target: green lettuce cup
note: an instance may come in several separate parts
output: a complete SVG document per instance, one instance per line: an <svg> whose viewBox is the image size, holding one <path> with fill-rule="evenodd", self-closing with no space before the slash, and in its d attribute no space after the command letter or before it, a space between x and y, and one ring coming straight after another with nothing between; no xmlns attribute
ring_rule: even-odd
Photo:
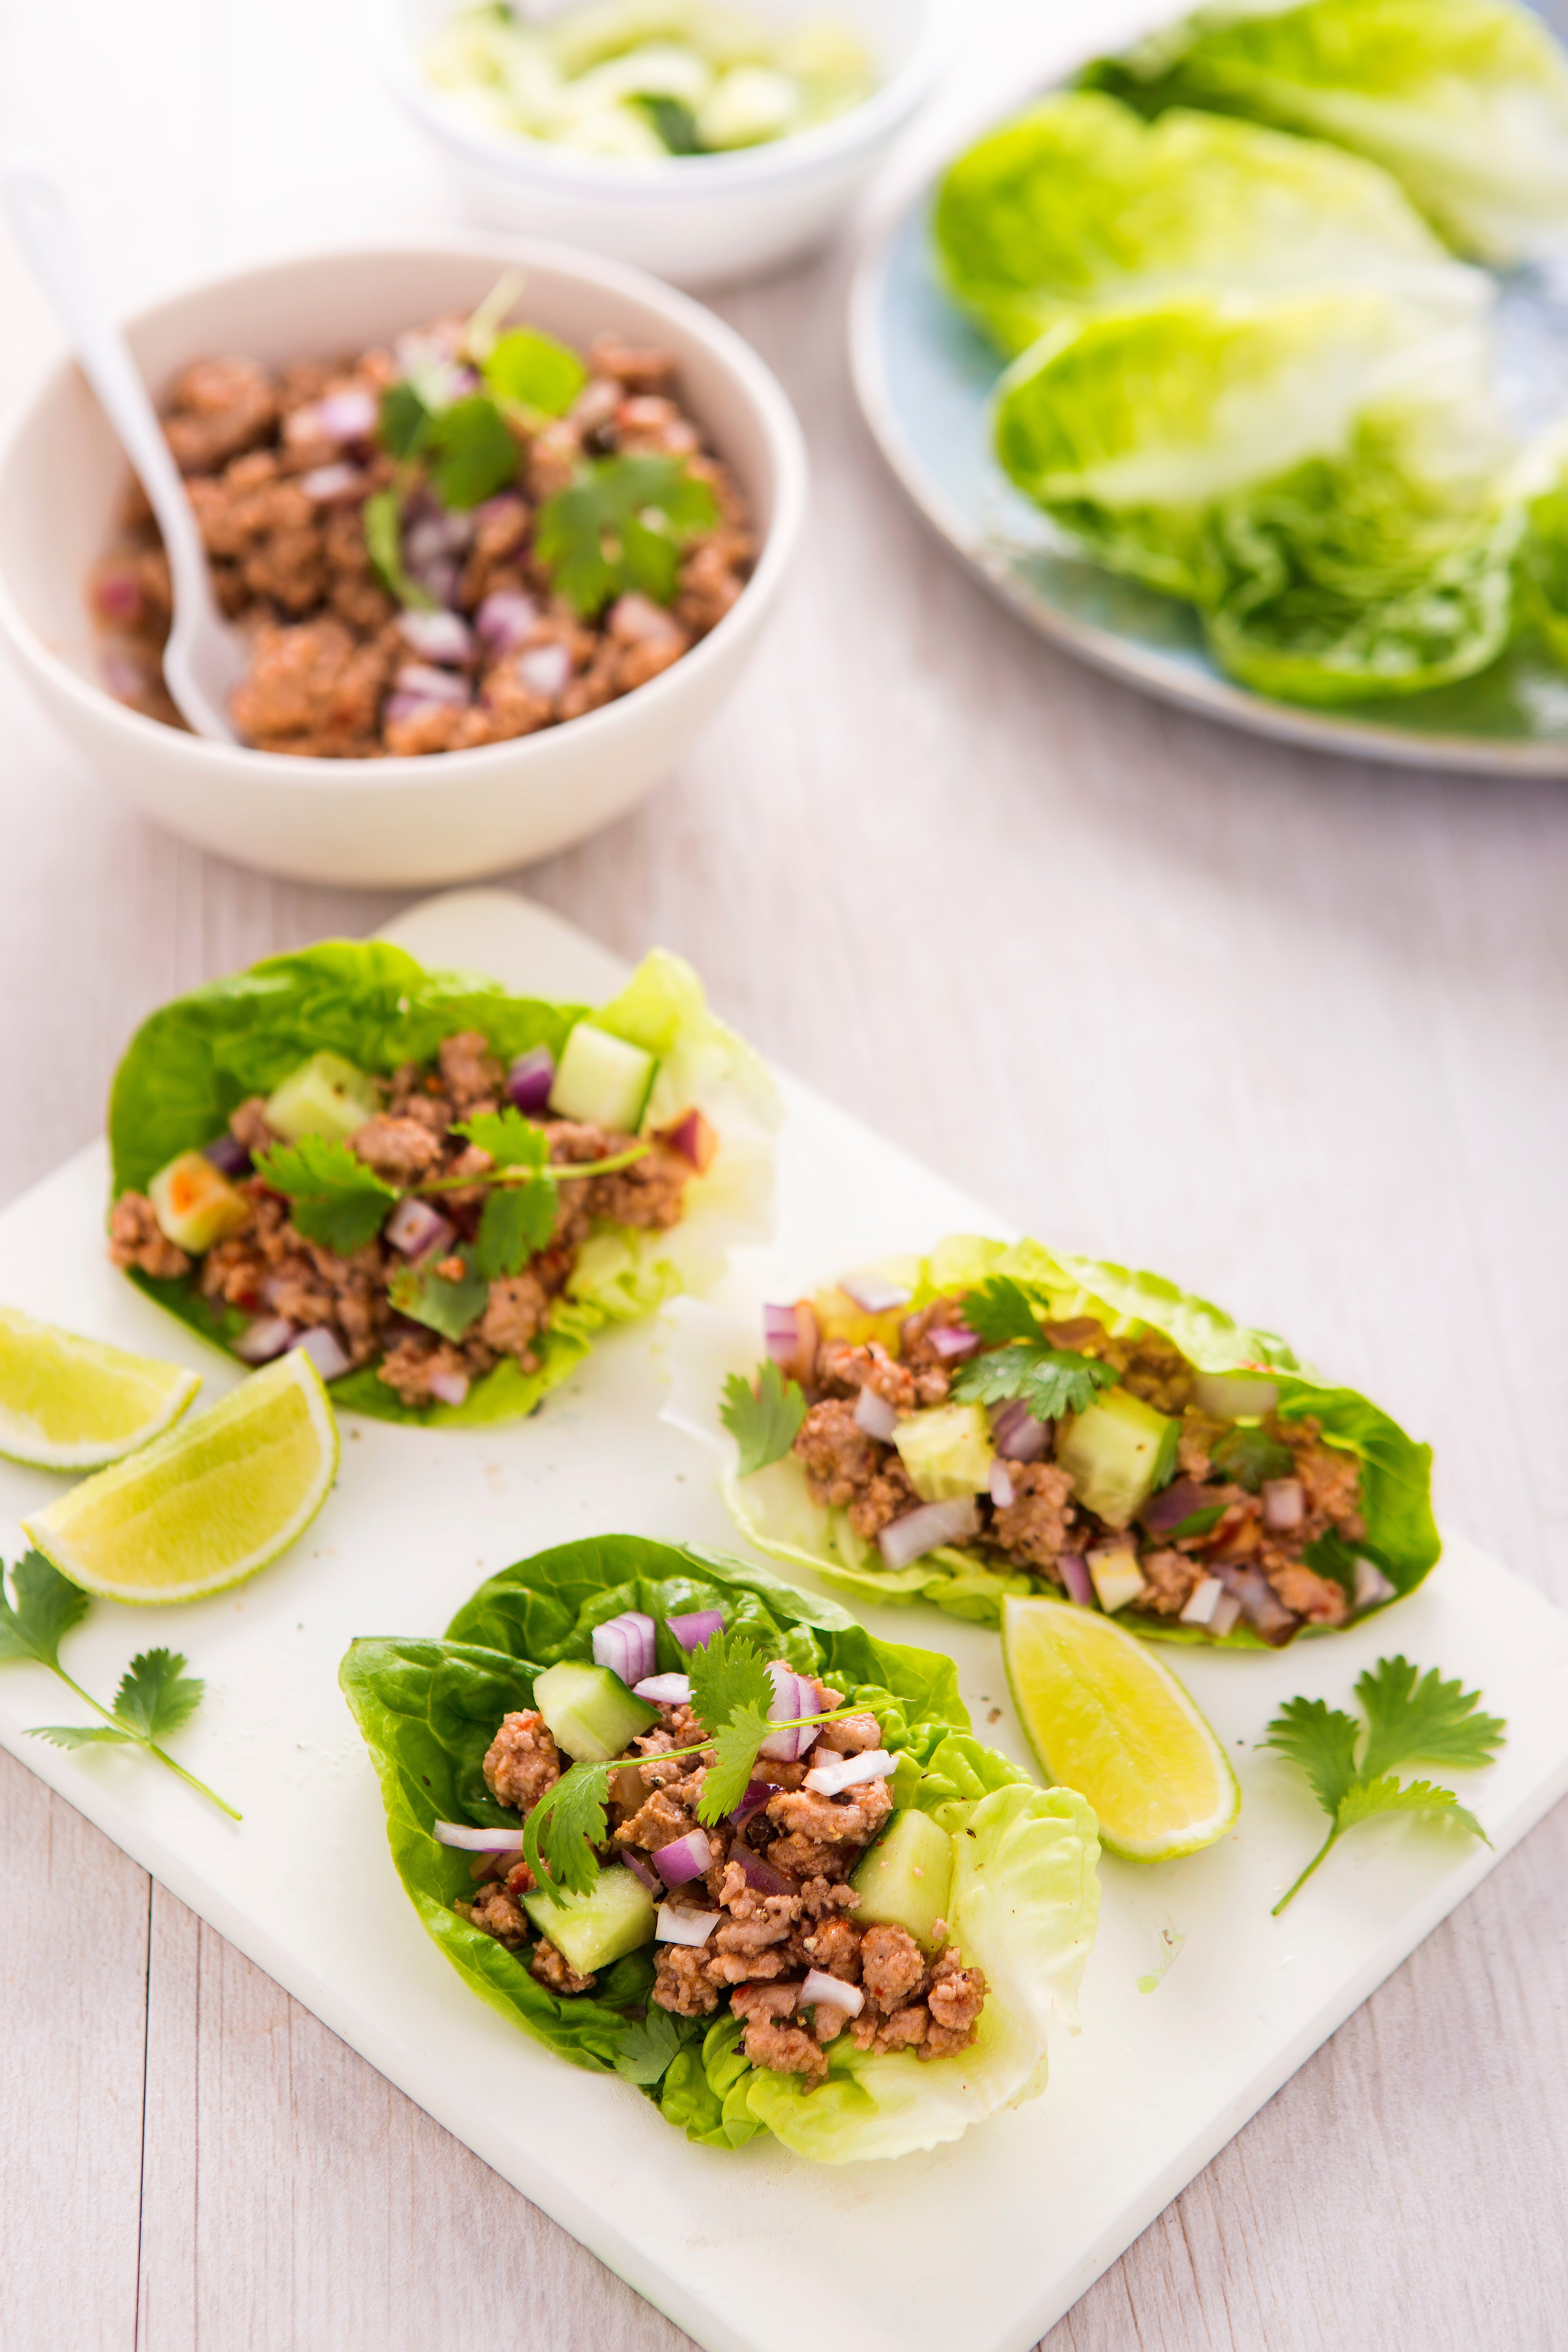
<svg viewBox="0 0 1568 2352"><path fill-rule="evenodd" d="M554 1549L492 1577L455 1616L444 1638L356 1640L343 1660L340 1681L381 1779L393 1861L426 1929L473 1990L571 2063L624 2078L694 2142L734 2150L766 2131L803 2158L836 2164L896 2157L957 2138L973 2124L1045 2089L1049 2025L1077 2030L1076 2000L1099 1916L1094 1815L1073 1791L1037 1789L1006 1759L973 1738L950 1658L877 1641L833 1603L810 1600L763 1570L701 1549L612 1535ZM708 2015L673 2014L653 1997L668 1949L653 1934L594 1971L584 1990L556 1990L534 1967L543 1937L513 1949L475 1922L473 1855L435 1835L518 1830L519 1811L499 1801L484 1768L500 1726L547 1703L541 1679L562 1665L591 1666L595 1633L638 1612L663 1675L692 1662L671 1622L699 1619L749 1636L762 1656L795 1676L826 1679L847 1708L874 1717L894 1811L878 1859L904 1823L952 1874L944 1927L970 1969L983 1971L985 1997L967 2047L923 2059L912 2049L860 2049L847 2031L826 2042L826 2066L812 2082L747 2057L748 2021L724 2000ZM612 1858L601 1876L624 1885L629 1874ZM759 1759L756 1770L791 1778L790 1769Z"/></svg>
<svg viewBox="0 0 1568 2352"><path fill-rule="evenodd" d="M427 971L401 949L383 942L330 941L204 986L155 1012L139 1028L115 1076L110 1104L110 1254L143 1292L212 1342L250 1365L302 1343L328 1381L335 1405L386 1420L470 1427L524 1416L585 1357L599 1334L716 1278L733 1243L765 1238L772 1222L773 1134L782 1115L771 1077L749 1047L710 1013L697 975L677 957L655 950L616 999L598 1009L517 994L477 975ZM572 1139L549 1139L564 1116Z"/></svg>
<svg viewBox="0 0 1568 2352"><path fill-rule="evenodd" d="M996 1625L1007 1593L1031 1593L1113 1613L1146 1638L1254 1649L1357 1622L1416 1588L1441 1553L1430 1500L1431 1454L1364 1395L1321 1380L1276 1335L1247 1327L1162 1276L1019 1244L962 1235L941 1241L928 1256L888 1259L753 1322L686 1301L672 1306L671 1390L663 1416L710 1449L736 1528L760 1551L814 1574L859 1605L928 1602L957 1617Z"/></svg>

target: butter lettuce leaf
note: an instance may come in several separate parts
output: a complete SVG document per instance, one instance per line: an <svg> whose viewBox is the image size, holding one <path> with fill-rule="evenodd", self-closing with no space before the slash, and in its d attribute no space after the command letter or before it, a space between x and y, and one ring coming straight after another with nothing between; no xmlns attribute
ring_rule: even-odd
<svg viewBox="0 0 1568 2352"><path fill-rule="evenodd" d="M380 1777L394 1863L426 1929L475 1991L573 2063L627 2079L695 2142L732 2149L766 2128L802 2155L837 2164L934 2146L1045 2085L1047 2021L1075 2023L1076 1990L1096 1927L1098 1849L1092 1814L1070 1791L1037 1790L1011 1762L973 1738L951 1658L877 1641L843 1612L722 1555L632 1537L606 1537L560 1548L492 1576L453 1619L443 1640L357 1640L343 1659L340 1680ZM744 2057L740 2020L668 2020L651 2039L647 2022L652 1962L646 1949L614 1964L589 1996L562 1999L537 1982L524 1963L452 1910L473 1886L464 1854L434 1842L436 1819L508 1822L483 1782L482 1758L503 1712L531 1704L535 1675L563 1658L588 1660L595 1626L629 1608L655 1617L661 1671L684 1662L667 1618L711 1606L768 1654L825 1679L853 1705L874 1708L898 1767L898 1801L930 1810L954 1838L953 1933L965 1957L984 1968L991 1990L975 2050L924 2064L909 2053L878 2058L836 2048L830 2082L801 2106L785 2079L757 2072Z"/></svg>
<svg viewBox="0 0 1568 2352"><path fill-rule="evenodd" d="M1504 266L1541 250L1568 227L1568 60L1538 15L1512 0L1225 0L1156 33L1121 58L1097 61L1080 79L1150 114L1174 106L1218 110L1335 143L1383 165L1456 248Z"/></svg>

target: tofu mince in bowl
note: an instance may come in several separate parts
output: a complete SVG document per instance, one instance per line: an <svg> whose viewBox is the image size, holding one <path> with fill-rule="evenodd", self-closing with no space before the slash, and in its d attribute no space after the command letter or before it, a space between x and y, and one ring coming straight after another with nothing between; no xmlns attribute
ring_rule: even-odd
<svg viewBox="0 0 1568 2352"><path fill-rule="evenodd" d="M611 1325L645 1316L675 1291L713 1280L731 1242L765 1238L772 1222L772 1134L779 1115L772 1080L746 1045L709 1013L697 976L678 959L655 951L615 1000L598 1010L519 996L475 976L427 971L399 948L342 941L274 959L175 1001L142 1024L116 1075L110 1102L110 1255L149 1296L248 1366L303 1349L341 1406L384 1419L479 1425L530 1413Z"/></svg>
<svg viewBox="0 0 1568 2352"><path fill-rule="evenodd" d="M1076 1992L1096 1927L1098 1843L1090 1808L1069 1790L1042 1790L973 1737L949 1659L875 1641L842 1612L721 1556L614 1535L548 1552L490 1579L437 1641L358 1640L344 1657L341 1681L380 1775L395 1864L426 1929L454 1965L492 2004L575 2064L622 2076L693 2140L729 2150L766 2131L799 2154L831 2164L892 2157L958 2137L970 2124L1045 2089L1048 2024L1076 2025Z"/></svg>
<svg viewBox="0 0 1568 2352"><path fill-rule="evenodd" d="M953 1236L930 1254L854 1271L813 1296L764 1310L763 1330L689 1303L679 1309L667 1417L715 1452L731 1512L750 1542L868 1601L930 1601L954 1615L996 1623L1006 1594L1031 1592L1109 1614L1142 1636L1191 1643L1269 1647L1356 1622L1415 1588L1440 1555L1429 1496L1431 1455L1366 1397L1318 1379L1276 1335L1247 1328L1162 1277L1019 1244Z"/></svg>

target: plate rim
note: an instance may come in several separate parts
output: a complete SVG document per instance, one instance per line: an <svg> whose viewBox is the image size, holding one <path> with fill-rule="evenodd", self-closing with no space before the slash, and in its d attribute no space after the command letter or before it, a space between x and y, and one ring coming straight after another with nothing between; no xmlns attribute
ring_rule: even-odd
<svg viewBox="0 0 1568 2352"><path fill-rule="evenodd" d="M891 256L915 212L927 204L945 161L907 185L866 232L853 268L847 303L847 337L851 378L861 415L897 483L926 523L988 591L1038 635L1100 671L1163 702L1242 731L1321 754L1368 759L1383 765L1489 776L1568 778L1568 740L1559 745L1437 734L1400 733L1366 721L1341 719L1264 698L1227 680L1182 669L1102 627L1076 618L1029 595L932 481L904 432L889 391L880 321Z"/></svg>

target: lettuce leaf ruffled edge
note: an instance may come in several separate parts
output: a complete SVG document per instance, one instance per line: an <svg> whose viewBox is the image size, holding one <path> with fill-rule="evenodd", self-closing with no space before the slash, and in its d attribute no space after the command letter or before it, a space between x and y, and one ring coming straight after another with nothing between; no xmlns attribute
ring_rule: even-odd
<svg viewBox="0 0 1568 2352"><path fill-rule="evenodd" d="M586 1357L596 1337L612 1324L646 1318L679 1292L704 1288L721 1275L730 1246L767 1239L773 1222L773 1136L783 1116L774 1084L757 1055L710 1011L698 974L683 960L658 949L647 955L619 994L600 1009L521 996L479 975L428 971L399 947L376 941L334 941L264 961L178 998L142 1023L115 1074L109 1116L112 1193L139 1189L176 1153L207 1142L247 1095L267 1092L311 1052L331 1050L379 1076L434 1054L442 1038L466 1027L482 1030L503 1059L544 1044L558 1056L571 1028L584 1016L658 1056L659 1065L642 1124L648 1133L696 1106L720 1139L712 1167L689 1183L682 1223L663 1234L604 1223L585 1242L531 1374L509 1359L474 1383L462 1405L405 1406L369 1366L331 1384L334 1406L379 1419L435 1427L479 1427L525 1416ZM133 1269L130 1278L153 1300L226 1353L248 1318L205 1300L191 1280L160 1283Z"/></svg>
<svg viewBox="0 0 1568 2352"><path fill-rule="evenodd" d="M905 2052L877 2056L834 2043L827 2081L813 2092L752 2067L741 2048L741 2020L674 2021L680 2042L661 2081L637 2086L692 2141L733 2149L766 2129L799 2155L831 2164L893 2158L958 2137L971 2124L1045 2089L1050 2023L1077 2032L1077 1993L1098 1922L1098 1841L1093 1813L1075 1791L1037 1789L1010 1760L974 1739L949 1657L879 1642L830 1601L812 1601L764 1571L700 1549L614 1536L562 1547L493 1576L456 1615L442 1640L358 1640L345 1654L339 1679L379 1775L394 1864L426 1930L472 1990L570 2063L604 2074L625 2066L654 1973L646 1949L605 1970L594 1995L565 2000L539 1984L521 1960L451 1909L472 1885L465 1857L430 1836L436 1818L510 1821L483 1783L482 1759L501 1713L531 1702L534 1674L563 1656L588 1656L593 1626L631 1606L658 1619L660 1670L679 1661L664 1621L670 1612L719 1604L800 1670L819 1673L876 1711L897 1764L895 1802L929 1811L954 1838L953 1941L987 1976L990 1993L973 2049L926 2063Z"/></svg>
<svg viewBox="0 0 1568 2352"><path fill-rule="evenodd" d="M1355 1548L1383 1569L1401 1598L1416 1588L1440 1557L1441 1544L1430 1503L1431 1448L1412 1440L1386 1413L1356 1391L1323 1383L1279 1335L1238 1324L1224 1310L1157 1275L1051 1251L1032 1239L1010 1244L961 1234L939 1242L929 1257L888 1260L885 1271L911 1289L913 1307L946 1291L973 1286L990 1275L1010 1275L1048 1292L1055 1318L1095 1314L1116 1337L1145 1322L1171 1339L1198 1370L1266 1370L1278 1382L1283 1416L1319 1418L1325 1440L1358 1455L1367 1538ZM799 1463L791 1455L742 1479L734 1441L718 1416L726 1375L753 1378L760 1352L757 1325L690 1301L679 1301L665 1310L675 1335L669 1352L670 1390L661 1417L701 1443L715 1458L725 1502L744 1538L764 1554L812 1573L858 1602L903 1605L924 1601L959 1618L997 1626L1008 1591L1056 1597L1035 1579L1002 1571L983 1552L943 1547L900 1571L881 1569L876 1548L856 1535L846 1513L813 1503ZM1203 1629L1124 1617L1121 1622L1142 1637L1193 1645L1258 1648L1267 1646L1244 1621L1219 1645ZM1313 1626L1298 1638L1336 1630Z"/></svg>

